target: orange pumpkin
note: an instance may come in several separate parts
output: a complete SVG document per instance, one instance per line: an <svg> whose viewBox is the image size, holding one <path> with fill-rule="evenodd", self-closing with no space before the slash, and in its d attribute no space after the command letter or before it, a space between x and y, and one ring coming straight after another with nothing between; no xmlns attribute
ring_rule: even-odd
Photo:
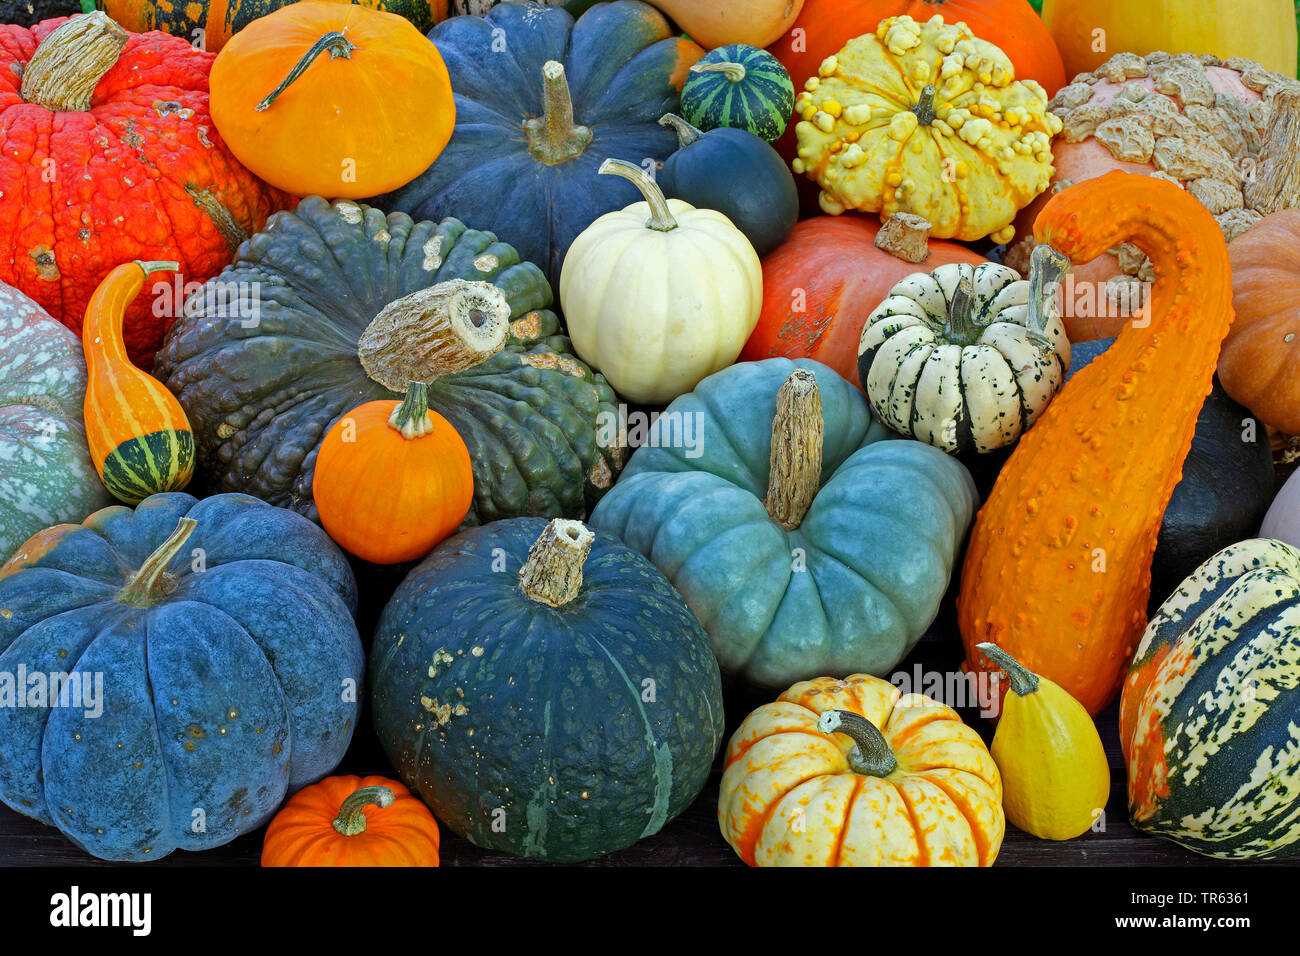
<svg viewBox="0 0 1300 956"><path fill-rule="evenodd" d="M724 838L749 866L991 866L997 856L1005 831L1000 773L982 740L951 708L919 694L902 695L896 685L868 675L856 674L842 680L825 677L794 684L773 703L764 704L746 717L728 746L717 814Z"/></svg>
<svg viewBox="0 0 1300 956"><path fill-rule="evenodd" d="M374 196L405 185L429 167L447 145L454 127L455 109L448 71L437 49L403 17L351 4L303 0L254 21L227 42L213 64L210 81L212 118L235 157L263 180L298 195L317 194L332 199Z"/></svg>
<svg viewBox="0 0 1300 956"><path fill-rule="evenodd" d="M427 408L427 386L413 381L403 402L387 400L369 402L344 415L326 434L318 454L312 490L322 526L341 547L361 558L381 565L419 559L462 524L473 500L473 477L468 448L448 420Z"/></svg>
<svg viewBox="0 0 1300 956"><path fill-rule="evenodd" d="M1114 697L1146 622L1151 562L1165 509L1180 478L1202 404L1209 393L1220 345L1232 321L1232 284L1226 243L1214 218L1191 194L1168 182L1123 172L1113 172L1058 193L1035 222L1036 256L1086 262L1120 243L1131 242L1152 259L1155 275L1148 325L1128 325L1106 352L1080 371L1020 440L976 520L961 577L958 614L968 665L990 672L997 668L974 647L984 641L996 643L1026 668L1057 683L1095 715ZM1059 278L1044 268L1038 276L1049 282ZM1042 299L1031 298L1031 312L1045 307Z"/></svg>
<svg viewBox="0 0 1300 956"><path fill-rule="evenodd" d="M326 778L294 794L269 825L265 835L261 863L263 867L360 867L439 866L440 829L430 810L398 781L379 776L344 775Z"/></svg>

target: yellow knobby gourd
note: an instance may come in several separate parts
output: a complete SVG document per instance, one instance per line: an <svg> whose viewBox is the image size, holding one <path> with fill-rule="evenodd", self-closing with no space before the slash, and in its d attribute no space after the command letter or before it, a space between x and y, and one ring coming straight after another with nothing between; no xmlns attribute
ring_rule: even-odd
<svg viewBox="0 0 1300 956"><path fill-rule="evenodd" d="M991 751L1004 783L1003 805L1007 820L1018 828L1041 839L1068 840L1089 830L1108 801L1110 786L1109 766L1095 724L1085 708L1058 684L1033 674L993 643L981 643L977 648L1005 672L1010 681Z"/></svg>

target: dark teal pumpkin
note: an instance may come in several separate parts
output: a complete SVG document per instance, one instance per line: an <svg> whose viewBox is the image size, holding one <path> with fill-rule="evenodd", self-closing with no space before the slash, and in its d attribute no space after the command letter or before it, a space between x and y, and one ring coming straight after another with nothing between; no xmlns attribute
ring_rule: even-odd
<svg viewBox="0 0 1300 956"><path fill-rule="evenodd" d="M247 492L317 519L311 492L317 448L328 429L348 411L369 400L400 399L402 392L372 379L357 354L367 326L391 302L458 279L486 282L503 292L512 322L505 348L475 366L436 377L428 386L429 407L449 420L466 443L474 472L474 501L466 521L471 524L519 515L582 516L611 483L621 464L621 449L597 443L603 415L614 417L613 394L603 379L576 359L550 307L553 293L539 269L493 235L449 219L437 224L344 201L332 203L310 196L293 211L278 213L237 252L234 263L189 299L157 356L156 374L176 393L192 424L198 446L197 470L215 489ZM388 345L395 353L409 345L395 336Z"/></svg>
<svg viewBox="0 0 1300 956"><path fill-rule="evenodd" d="M673 150L674 136L656 123L661 114L677 110L682 79L700 51L695 44L675 36L661 13L639 0L596 4L576 21L562 8L510 2L493 7L486 17L453 17L428 33L446 63L455 93L456 127L449 145L426 172L403 188L373 201L379 207L407 212L418 219L467 218L514 245L524 259L540 264L553 286L558 284L564 256L575 237L599 216L642 199L633 186L618 177L596 175L603 160L613 157L641 164L662 161ZM551 60L564 66L563 74L544 79L543 68Z"/></svg>
<svg viewBox="0 0 1300 956"><path fill-rule="evenodd" d="M785 67L767 51L743 44L731 44L714 49L696 63L682 88L681 111L687 121L705 131L725 127L747 130L770 143L781 137L793 113L795 94L793 82Z"/></svg>
<svg viewBox="0 0 1300 956"><path fill-rule="evenodd" d="M378 737L404 782L431 807L441 822L477 845L531 858L571 863L614 851L656 832L693 802L704 786L722 738L724 720L719 671L707 637L678 594L649 562L610 536L592 534L576 522L515 519L468 530L440 544L403 582L382 614L371 651L372 708ZM536 542L547 573L520 578ZM563 593L574 567L580 568L580 585Z"/></svg>
<svg viewBox="0 0 1300 956"><path fill-rule="evenodd" d="M29 27L46 19L75 15L96 9L93 2L84 5L78 0L0 0L0 24L13 24L25 27Z"/></svg>
<svg viewBox="0 0 1300 956"><path fill-rule="evenodd" d="M790 168L769 144L753 134L740 129L720 128L704 133L670 113L663 120L674 128L679 138L679 149L668 157L657 177L665 195L683 200L696 207L721 211L748 238L760 257L766 256L786 239L798 219L798 193Z"/></svg>
<svg viewBox="0 0 1300 956"><path fill-rule="evenodd" d="M202 850L226 843L269 820L287 793L330 773L345 753L355 728L364 657L352 614L358 595L347 559L320 529L300 516L244 495L219 495L200 501L184 493L147 497L134 511L120 505L97 511L81 525L58 525L29 539L0 572L0 786L0 799L19 812L55 826L84 850L102 859L148 861L177 849ZM30 678L54 673L103 682L98 706L70 696L59 706L35 706ZM28 675L27 707L17 703L22 673Z"/></svg>
<svg viewBox="0 0 1300 956"><path fill-rule="evenodd" d="M709 634L722 668L766 688L784 687L806 678L863 672L887 676L933 622L978 500L967 468L937 449L917 441L898 439L871 418L863 393L828 367L812 360L775 358L735 365L704 379L693 392L677 398L649 430L646 444L633 455L617 485L593 511L592 524L650 558L682 594ZM778 393L797 368L815 375L823 426L820 473L810 476L811 505L792 529L778 522L764 503L774 483L770 466Z"/></svg>

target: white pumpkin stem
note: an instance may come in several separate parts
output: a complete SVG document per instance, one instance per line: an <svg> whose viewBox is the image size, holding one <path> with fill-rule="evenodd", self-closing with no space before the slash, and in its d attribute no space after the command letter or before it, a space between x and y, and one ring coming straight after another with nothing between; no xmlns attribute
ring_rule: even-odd
<svg viewBox="0 0 1300 956"><path fill-rule="evenodd" d="M59 112L83 112L89 109L93 92L102 77L115 65L129 38L129 33L100 10L72 17L41 41L23 72L20 92L23 100Z"/></svg>
<svg viewBox="0 0 1300 956"><path fill-rule="evenodd" d="M879 729L863 716L846 710L827 710L820 715L816 728L823 734L841 733L851 738L856 745L846 756L851 769L858 774L876 777L886 777L897 769L897 759Z"/></svg>
<svg viewBox="0 0 1300 956"><path fill-rule="evenodd" d="M598 173L619 176L633 183L642 194L651 211L651 217L646 223L646 227L661 232L667 232L678 228L678 224L672 214L663 193L654 180L650 178L640 166L619 159L606 159L599 168Z"/></svg>
<svg viewBox="0 0 1300 956"><path fill-rule="evenodd" d="M519 574L520 588L529 599L552 607L563 607L579 595L583 581L582 570L595 535L581 521L557 518L550 521L542 534L530 548L527 560Z"/></svg>
<svg viewBox="0 0 1300 956"><path fill-rule="evenodd" d="M690 73L705 73L722 72L727 80L733 83L740 83L746 78L747 72L746 68L743 64L732 62L725 62L703 63L698 62L691 67Z"/></svg>
<svg viewBox="0 0 1300 956"><path fill-rule="evenodd" d="M770 517L788 531L799 527L818 490L822 465L824 426L820 394L814 373L801 368L793 371L778 391L772 429L768 488L764 506Z"/></svg>
<svg viewBox="0 0 1300 956"><path fill-rule="evenodd" d="M430 382L437 377L474 367L499 352L507 341L511 309L502 291L489 283L456 279L414 292L387 305L362 333L358 346L358 358L370 379L398 394L406 393L410 382Z"/></svg>
<svg viewBox="0 0 1300 956"><path fill-rule="evenodd" d="M151 607L176 589L177 583L176 577L166 570L189 539L197 525L197 521L189 517L181 517L174 531L144 562L130 578L116 596L117 601L136 607Z"/></svg>
<svg viewBox="0 0 1300 956"><path fill-rule="evenodd" d="M1047 323L1056 311L1056 294L1063 279L1071 267L1071 261L1068 256L1058 252L1049 245L1040 243L1034 246L1030 256L1028 315L1026 325L1029 340L1043 349L1052 349L1053 343L1045 334Z"/></svg>
<svg viewBox="0 0 1300 956"><path fill-rule="evenodd" d="M973 344L979 337L982 330L973 322L974 300L973 282L969 276L962 275L954 292L948 309L947 324L945 335L949 342L963 346Z"/></svg>
<svg viewBox="0 0 1300 956"><path fill-rule="evenodd" d="M1280 85L1274 96L1269 120L1254 176L1244 184L1243 194L1246 205L1264 215L1300 206L1300 137L1300 91Z"/></svg>
<svg viewBox="0 0 1300 956"><path fill-rule="evenodd" d="M976 645L976 649L998 666L1009 678L1011 690L1019 696L1024 697L1037 691L1039 683L1038 677L1027 669L1006 652L993 643L985 642Z"/></svg>
<svg viewBox="0 0 1300 956"><path fill-rule="evenodd" d="M659 125L672 128L678 137L678 148L682 149L695 143L703 136L703 132L676 114L669 113L661 117L658 121Z"/></svg>
<svg viewBox="0 0 1300 956"><path fill-rule="evenodd" d="M333 829L344 836L357 836L367 829L367 819L363 809L367 806L376 806L382 809L391 806L395 800L395 795L390 788L382 786L361 787L342 802L338 814L332 821Z"/></svg>
<svg viewBox="0 0 1300 956"><path fill-rule="evenodd" d="M411 440L425 436L434 430L433 422L428 414L427 387L425 383L413 380L408 386L405 398L393 410L386 424L400 433L404 439Z"/></svg>
<svg viewBox="0 0 1300 956"><path fill-rule="evenodd" d="M542 116L527 120L524 125L531 151L543 162L552 165L566 161L581 153L591 141L594 134L590 128L576 123L571 94L563 64L552 59L542 66L544 100Z"/></svg>

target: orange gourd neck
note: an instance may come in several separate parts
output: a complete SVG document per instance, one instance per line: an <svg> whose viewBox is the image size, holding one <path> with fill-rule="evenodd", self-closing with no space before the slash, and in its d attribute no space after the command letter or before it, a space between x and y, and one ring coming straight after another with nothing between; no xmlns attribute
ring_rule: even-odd
<svg viewBox="0 0 1300 956"><path fill-rule="evenodd" d="M331 31L321 36L303 55L277 87L255 106L255 110L259 112L267 110L285 90L289 88L315 61L320 54L328 51L330 59L341 58L350 59L352 52L358 48L340 31Z"/></svg>
<svg viewBox="0 0 1300 956"><path fill-rule="evenodd" d="M368 806L376 806L382 809L391 806L395 800L395 795L390 788L382 786L361 787L343 800L337 815L331 822L335 831L345 837L353 837L365 833L368 823L364 808Z"/></svg>
<svg viewBox="0 0 1300 956"><path fill-rule="evenodd" d="M116 267L97 288L87 307L82 332L83 342L90 346L85 349L89 374L93 373L103 363L118 363L131 364L124 342L123 325L126 310L140 292L147 276L155 272L179 270L178 262L136 260Z"/></svg>

